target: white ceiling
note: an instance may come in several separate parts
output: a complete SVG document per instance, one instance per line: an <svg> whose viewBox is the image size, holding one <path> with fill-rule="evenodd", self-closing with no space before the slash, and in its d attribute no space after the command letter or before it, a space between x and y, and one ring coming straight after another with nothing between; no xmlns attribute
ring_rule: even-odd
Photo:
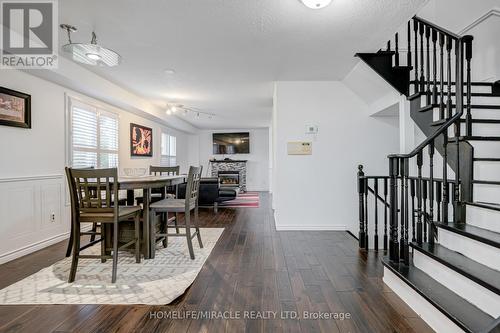
<svg viewBox="0 0 500 333"><path fill-rule="evenodd" d="M186 117L187 121L200 128L244 128L268 126L271 118L273 87L273 81L288 80L341 80L355 64L354 52L374 51L402 24L415 13L426 0L334 0L329 7L319 10L308 9L297 0L64 0L59 2L60 23L69 23L77 26L79 31L73 35L73 42L90 41L90 32L95 29L99 43L120 53L124 62L116 68L89 68L107 79L160 105L171 101L217 114L214 119ZM176 69L174 76L163 73L166 68ZM66 43L66 36L61 31L60 44Z"/></svg>

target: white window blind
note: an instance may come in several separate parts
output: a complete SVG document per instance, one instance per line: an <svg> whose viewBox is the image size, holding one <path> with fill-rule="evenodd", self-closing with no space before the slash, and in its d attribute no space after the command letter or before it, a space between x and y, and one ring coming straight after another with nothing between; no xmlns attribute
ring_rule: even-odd
<svg viewBox="0 0 500 333"><path fill-rule="evenodd" d="M162 132L161 141L161 157L160 164L163 166L177 166L176 153L176 137Z"/></svg>
<svg viewBox="0 0 500 333"><path fill-rule="evenodd" d="M70 114L71 120L70 124L71 156L71 165L75 168L93 167L98 168L107 168L118 167L118 138L119 122L118 115L100 109L91 105L77 101L71 100L70 105Z"/></svg>

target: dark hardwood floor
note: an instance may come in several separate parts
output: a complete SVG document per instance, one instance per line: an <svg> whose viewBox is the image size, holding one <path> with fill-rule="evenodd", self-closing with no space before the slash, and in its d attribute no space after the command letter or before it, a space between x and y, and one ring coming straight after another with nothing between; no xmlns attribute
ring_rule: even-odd
<svg viewBox="0 0 500 333"><path fill-rule="evenodd" d="M0 332L242 332L410 332L423 333L432 331L411 309L383 284L381 259L374 253L365 254L358 252L356 240L346 232L311 232L297 231L275 232L269 194L261 194L261 207L257 209L220 209L218 216L207 210L201 210L202 224L207 227L225 227L225 231L191 288L171 305L159 306L65 305L21 306L0 306ZM0 266L0 289L49 265L64 257L66 242L62 242L27 256ZM276 311L277 319L161 319L169 311L174 311L181 316L193 311L230 311L244 315L244 311ZM348 313L351 318L342 320L324 319L315 320L295 319L281 320L281 311L296 311L300 317L305 310L311 313Z"/></svg>

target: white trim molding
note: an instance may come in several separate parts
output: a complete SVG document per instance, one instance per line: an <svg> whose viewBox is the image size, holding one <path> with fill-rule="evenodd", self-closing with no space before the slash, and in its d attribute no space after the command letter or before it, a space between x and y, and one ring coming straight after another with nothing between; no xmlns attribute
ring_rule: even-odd
<svg viewBox="0 0 500 333"><path fill-rule="evenodd" d="M0 183L20 182L29 181L36 181L47 180L62 179L64 175L60 174L55 174L53 175L48 175L30 176L10 177L0 178Z"/></svg>
<svg viewBox="0 0 500 333"><path fill-rule="evenodd" d="M346 231L348 230L346 226L344 225L322 226L314 226L308 225L308 226L286 225L279 225L281 226L275 225L277 231Z"/></svg>
<svg viewBox="0 0 500 333"><path fill-rule="evenodd" d="M29 245L0 255L0 264L2 264L32 253L39 250L62 241L69 237L69 232L65 232L57 235L35 243Z"/></svg>
<svg viewBox="0 0 500 333"><path fill-rule="evenodd" d="M458 35L463 35L465 34L472 29L488 19L493 16L497 16L500 17L500 8L493 8L488 11L479 17L460 31Z"/></svg>

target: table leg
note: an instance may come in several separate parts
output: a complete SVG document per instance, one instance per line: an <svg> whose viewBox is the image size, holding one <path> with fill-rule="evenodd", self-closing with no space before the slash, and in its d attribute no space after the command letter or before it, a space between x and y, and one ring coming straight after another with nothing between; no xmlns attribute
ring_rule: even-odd
<svg viewBox="0 0 500 333"><path fill-rule="evenodd" d="M154 248L151 247L152 230L151 226L150 211L150 196L151 190L144 188L143 191L143 232L145 251L144 250L145 259L150 259L154 258Z"/></svg>

